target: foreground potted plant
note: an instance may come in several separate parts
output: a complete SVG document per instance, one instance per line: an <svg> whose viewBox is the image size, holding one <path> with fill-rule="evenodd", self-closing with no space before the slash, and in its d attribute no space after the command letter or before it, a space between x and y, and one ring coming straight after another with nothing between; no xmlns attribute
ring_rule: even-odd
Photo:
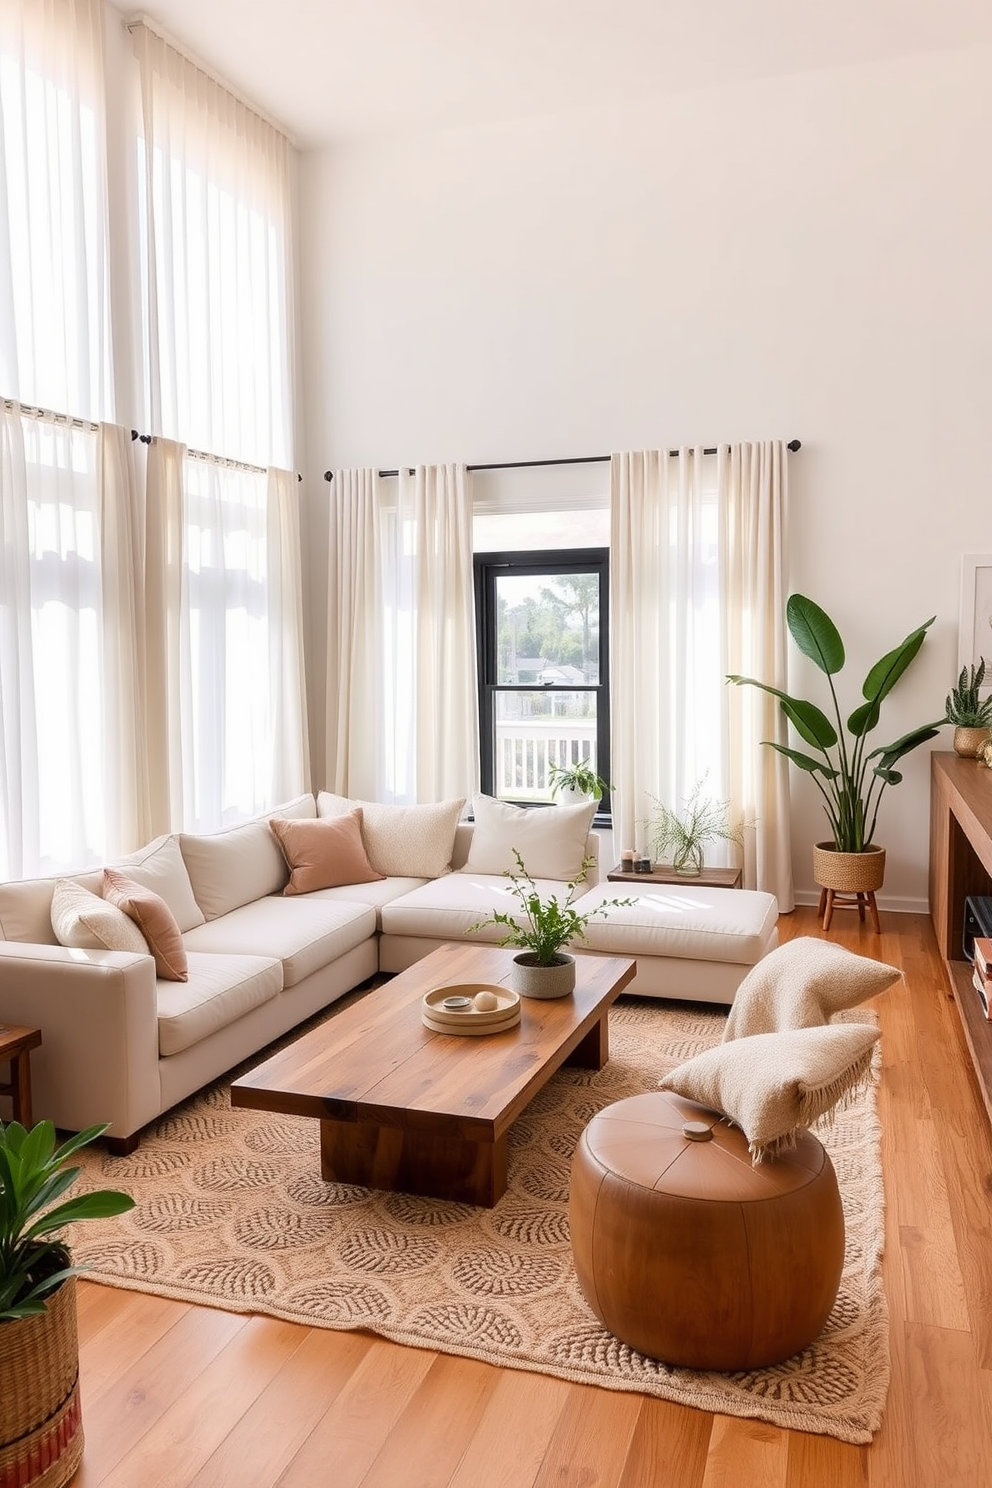
<svg viewBox="0 0 992 1488"><path fill-rule="evenodd" d="M670 808L655 797L655 810L646 823L646 840L653 859L662 859L670 852L673 870L682 875L697 876L702 872L705 846L709 841L722 840L743 847L745 822L730 823L730 801L719 801L703 795L704 781L697 781L680 810Z"/></svg>
<svg viewBox="0 0 992 1488"><path fill-rule="evenodd" d="M575 960L562 949L574 939L584 937L585 927L597 914L607 916L609 909L635 904L634 898L620 898L607 901L584 913L572 907L578 888L585 880L594 861L592 857L584 859L580 873L566 885L566 895L563 903L555 896L542 900L518 850L512 849L519 871L504 870L523 911L523 920L519 921L506 912L497 911L470 927L473 933L494 924L503 927L507 932L496 944L519 947L521 953L514 958L513 988L522 996L545 999L566 996L575 988Z"/></svg>
<svg viewBox="0 0 992 1488"><path fill-rule="evenodd" d="M992 729L992 694L982 700L980 693L986 674L985 658L980 658L977 668L973 665L963 668L956 684L947 696L945 706L945 722L954 725L953 748L959 756L967 758L979 757Z"/></svg>
<svg viewBox="0 0 992 1488"><path fill-rule="evenodd" d="M0 1380L0 1482L43 1488L60 1488L72 1478L82 1456L83 1440L78 1387L75 1275L83 1268L74 1266L60 1230L76 1221L114 1216L133 1207L134 1200L124 1193L104 1189L57 1202L77 1179L80 1169L69 1165L70 1157L106 1130L106 1125L91 1127L56 1147L54 1125L45 1120L28 1131L18 1123L0 1124Z"/></svg>
<svg viewBox="0 0 992 1488"><path fill-rule="evenodd" d="M827 676L832 718L812 702L793 697L759 680L731 674L727 680L738 685L752 685L777 698L784 714L803 741L817 750L819 758L773 741L765 741L811 776L823 800L833 840L814 847L814 878L821 887L847 894L875 893L884 879L885 851L873 842L879 806L885 788L903 780L894 766L911 751L937 735L943 719L918 727L890 743L868 751L868 736L878 725L881 705L918 654L935 617L925 622L871 667L861 688L864 701L849 714L845 724L832 679L845 665L845 649L836 625L818 605L801 594L792 594L787 601L787 625L798 648Z"/></svg>
<svg viewBox="0 0 992 1488"><path fill-rule="evenodd" d="M548 776L553 798L561 795L573 801L585 800L591 797L597 801L601 800L604 793L613 788L593 770L587 758L572 766L565 766L555 763L549 765Z"/></svg>

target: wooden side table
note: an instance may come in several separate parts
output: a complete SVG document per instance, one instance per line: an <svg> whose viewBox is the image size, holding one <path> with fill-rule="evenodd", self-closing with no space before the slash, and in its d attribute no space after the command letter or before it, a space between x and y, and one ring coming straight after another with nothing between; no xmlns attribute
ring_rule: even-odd
<svg viewBox="0 0 992 1488"><path fill-rule="evenodd" d="M742 887L742 868L704 868L700 874L692 876L680 874L670 865L656 863L650 873L625 871L620 864L607 874L607 881L640 884L680 884L692 886L717 887L738 889Z"/></svg>
<svg viewBox="0 0 992 1488"><path fill-rule="evenodd" d="M9 1064L9 1079L7 1083L0 1083L0 1097L10 1097L12 1105L12 1119L29 1129L33 1126L31 1095L30 1066L30 1052L42 1043L42 1035L38 1029L0 1024L0 1064Z"/></svg>

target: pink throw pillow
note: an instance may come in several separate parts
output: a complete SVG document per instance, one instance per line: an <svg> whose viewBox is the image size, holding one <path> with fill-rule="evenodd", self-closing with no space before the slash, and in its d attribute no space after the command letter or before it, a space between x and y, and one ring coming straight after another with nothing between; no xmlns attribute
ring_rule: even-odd
<svg viewBox="0 0 992 1488"><path fill-rule="evenodd" d="M103 895L105 900L121 909L138 927L146 940L155 961L157 975L165 980L188 981L188 961L178 923L164 900L158 895L116 870L107 868L104 872Z"/></svg>
<svg viewBox="0 0 992 1488"><path fill-rule="evenodd" d="M284 890L285 895L303 894L318 889L351 885L381 880L386 876L374 870L369 862L362 837L362 809L356 808L338 817L326 819L270 819L270 823L290 870L290 879Z"/></svg>

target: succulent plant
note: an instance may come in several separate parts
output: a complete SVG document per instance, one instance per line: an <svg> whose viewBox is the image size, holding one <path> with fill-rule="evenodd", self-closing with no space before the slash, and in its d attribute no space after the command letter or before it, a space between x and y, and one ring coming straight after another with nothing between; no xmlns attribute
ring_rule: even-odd
<svg viewBox="0 0 992 1488"><path fill-rule="evenodd" d="M980 658L978 666L971 665L963 668L956 684L949 693L946 700L946 722L959 727L983 728L992 727L992 694L982 700L980 693L986 674L985 658Z"/></svg>

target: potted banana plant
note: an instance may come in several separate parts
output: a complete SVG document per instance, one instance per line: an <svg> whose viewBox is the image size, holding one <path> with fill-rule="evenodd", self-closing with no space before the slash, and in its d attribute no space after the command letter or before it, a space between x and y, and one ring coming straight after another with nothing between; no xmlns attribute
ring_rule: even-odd
<svg viewBox="0 0 992 1488"><path fill-rule="evenodd" d="M918 654L935 617L920 625L870 668L861 687L863 701L844 719L833 680L846 664L845 648L837 627L822 608L802 594L792 594L787 601L787 625L795 644L826 677L830 701L830 715L813 702L792 696L757 679L731 674L729 682L757 687L779 700L782 711L802 741L816 751L815 755L772 741L765 741L811 777L822 797L832 839L814 847L814 878L821 888L845 894L875 893L884 879L885 851L874 839L880 801L887 787L899 784L903 777L895 767L908 753L936 736L945 719L921 725L889 743L869 748L869 736L879 724L881 706Z"/></svg>
<svg viewBox="0 0 992 1488"><path fill-rule="evenodd" d="M83 1438L78 1385L79 1366L76 1321L75 1274L82 1268L74 1266L62 1229L77 1221L114 1216L134 1206L132 1197L110 1189L79 1194L59 1202L78 1177L79 1168L71 1165L71 1156L106 1130L106 1125L90 1127L57 1146L53 1123L44 1120L28 1131L19 1122L0 1123L0 1381L0 1482L62 1488L74 1475L82 1454Z"/></svg>

